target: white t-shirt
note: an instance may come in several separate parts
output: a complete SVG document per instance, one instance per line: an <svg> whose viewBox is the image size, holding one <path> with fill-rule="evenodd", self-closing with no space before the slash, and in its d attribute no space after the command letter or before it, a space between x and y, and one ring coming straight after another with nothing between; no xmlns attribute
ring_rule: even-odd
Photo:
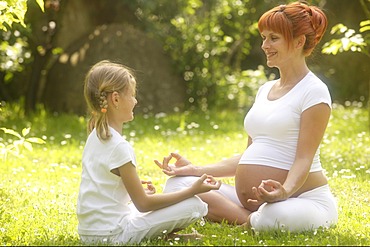
<svg viewBox="0 0 370 247"><path fill-rule="evenodd" d="M130 215L130 209L128 205L130 198L121 178L110 171L130 162L136 166L136 159L132 146L116 131L110 127L110 131L112 136L108 141L102 142L97 136L95 129L89 135L85 146L82 158L82 172L81 181L77 204L78 229L78 233L84 235L111 235L116 234L122 231L120 225L125 216Z"/></svg>
<svg viewBox="0 0 370 247"><path fill-rule="evenodd" d="M275 100L269 100L268 95L272 87L276 82L276 80L268 82L261 86L256 96L255 102L250 110L247 114L244 121L244 126L248 134L252 139L253 143L246 149L241 158L239 164L254 164L275 167L289 171L294 162L298 140L301 115L305 110L319 103L326 103L331 107L331 99L329 91L326 85L315 75L310 71L305 77L286 94L280 98ZM319 156L319 147L313 160L310 172L320 171L322 168Z"/></svg>

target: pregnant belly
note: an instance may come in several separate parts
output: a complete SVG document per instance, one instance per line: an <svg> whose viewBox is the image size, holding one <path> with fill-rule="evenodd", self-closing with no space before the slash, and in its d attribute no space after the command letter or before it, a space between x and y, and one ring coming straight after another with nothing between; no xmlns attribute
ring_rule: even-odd
<svg viewBox="0 0 370 247"><path fill-rule="evenodd" d="M252 187L258 187L261 183L262 180L271 179L275 180L283 184L285 181L288 174L288 170L281 169L267 166L257 165L238 165L236 172L235 179L235 185L237 194L240 201L246 209L252 211L256 211L260 205L251 204L246 201L249 199L256 199L252 192ZM327 184L327 179L321 171L319 172L314 172L309 174L306 181L303 185L292 197L295 197L302 193L313 189L323 185Z"/></svg>
<svg viewBox="0 0 370 247"><path fill-rule="evenodd" d="M271 179L278 181L283 184L289 171L272 167L257 165L238 165L235 177L235 184L238 197L240 201L247 210L254 211L258 209L259 205L252 204L247 202L248 199L256 199L252 192L252 187L257 187L260 185L262 180Z"/></svg>

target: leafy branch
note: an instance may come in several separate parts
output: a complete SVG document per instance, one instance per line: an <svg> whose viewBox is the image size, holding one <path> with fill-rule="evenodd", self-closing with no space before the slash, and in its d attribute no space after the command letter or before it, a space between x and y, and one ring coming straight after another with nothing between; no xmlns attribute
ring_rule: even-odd
<svg viewBox="0 0 370 247"><path fill-rule="evenodd" d="M354 52L359 52L365 55L370 58L370 0L360 0L360 3L367 17L367 20L361 21L359 24L359 31L357 34L355 30L349 28L341 23L337 24L332 28L330 33L333 35L339 35L339 38L332 39L324 44L322 48L322 53L335 55L339 52L351 51ZM370 131L370 79L369 82L369 97L368 101L369 121L368 126Z"/></svg>
<svg viewBox="0 0 370 247"><path fill-rule="evenodd" d="M365 21L360 22L359 34L353 29L348 28L348 27L341 23L334 26L331 30L330 34L342 36L342 37L332 39L324 44L322 49L322 53L335 55L339 52L349 51L362 53L370 57L369 47L370 43L370 34L366 32L370 30L370 20L365 20Z"/></svg>
<svg viewBox="0 0 370 247"><path fill-rule="evenodd" d="M33 147L32 144L34 143L39 144L43 144L46 142L40 138L34 137L26 137L30 132L30 126L29 128L25 128L23 129L21 134L15 131L16 130L8 129L3 127L1 128L0 129L2 130L7 134L9 134L18 138L18 140L12 141L13 142L9 144L5 144L1 142L0 143L0 153L2 154L2 158L4 161L9 153L17 157L22 157L22 153L23 149L26 149L31 152L33 151Z"/></svg>
<svg viewBox="0 0 370 247"><path fill-rule="evenodd" d="M25 26L24 19L25 14L27 10L27 0L0 0L0 30L3 29L1 30L7 31L9 27L11 27L13 23L19 23L24 26ZM37 3L40 7L43 12L44 10L44 0L36 0Z"/></svg>

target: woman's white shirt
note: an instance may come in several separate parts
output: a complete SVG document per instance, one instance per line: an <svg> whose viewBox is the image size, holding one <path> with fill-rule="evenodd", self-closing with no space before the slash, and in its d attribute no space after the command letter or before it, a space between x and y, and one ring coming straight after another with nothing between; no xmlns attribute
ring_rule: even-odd
<svg viewBox="0 0 370 247"><path fill-rule="evenodd" d="M245 130L252 139L252 144L246 149L241 158L239 164L254 164L274 167L289 170L294 162L298 140L300 125L301 114L307 109L319 103L324 103L331 107L332 102L328 87L314 74L310 72L287 93L283 96L275 100L269 100L268 95L276 80L268 82L261 86L256 96L255 102L245 118L244 123ZM319 147L313 160L310 172L320 171L322 168L319 156Z"/></svg>

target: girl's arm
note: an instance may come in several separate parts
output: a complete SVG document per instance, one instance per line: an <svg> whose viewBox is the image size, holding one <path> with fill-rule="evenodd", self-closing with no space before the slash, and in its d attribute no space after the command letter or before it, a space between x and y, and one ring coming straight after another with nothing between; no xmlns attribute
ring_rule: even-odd
<svg viewBox="0 0 370 247"><path fill-rule="evenodd" d="M152 194L152 195L145 193L140 180L136 171L136 167L130 162L125 164L118 168L121 178L130 196L132 201L136 207L140 212L146 212L155 210L166 207L179 202L183 200L191 197L197 194L207 192L215 189L219 189L221 183L215 181L211 176L204 175L190 187L184 189L180 191L170 193L160 194Z"/></svg>

